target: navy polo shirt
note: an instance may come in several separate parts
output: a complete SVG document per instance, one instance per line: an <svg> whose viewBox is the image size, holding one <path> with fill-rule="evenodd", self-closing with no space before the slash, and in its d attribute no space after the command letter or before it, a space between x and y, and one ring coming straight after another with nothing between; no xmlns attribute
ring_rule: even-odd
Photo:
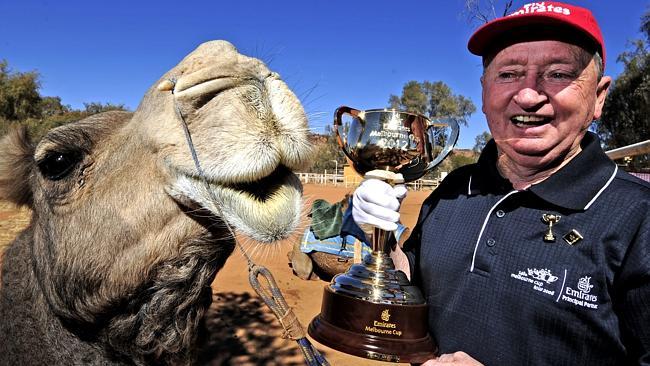
<svg viewBox="0 0 650 366"><path fill-rule="evenodd" d="M622 171L604 154L595 135L588 133L582 141L582 151L566 165L546 180L521 191L514 190L510 182L502 178L496 168L496 146L492 140L484 150L477 163L460 168L450 174L423 204L418 223L404 249L411 263L413 281L421 288L429 306L429 329L444 354L462 350L487 365L650 365L650 184ZM549 218L557 219L550 228Z"/></svg>

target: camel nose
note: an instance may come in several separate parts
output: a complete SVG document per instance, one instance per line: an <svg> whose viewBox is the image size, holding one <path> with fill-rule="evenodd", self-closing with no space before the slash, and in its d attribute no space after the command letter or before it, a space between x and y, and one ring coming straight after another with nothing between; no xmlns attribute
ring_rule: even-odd
<svg viewBox="0 0 650 366"><path fill-rule="evenodd" d="M312 149L307 136L308 127L307 118L301 103L297 97L279 77L278 73L270 73L268 77L265 79L264 84L274 116L274 128L277 133L279 151L282 164L293 170L299 169L307 165L311 156Z"/></svg>

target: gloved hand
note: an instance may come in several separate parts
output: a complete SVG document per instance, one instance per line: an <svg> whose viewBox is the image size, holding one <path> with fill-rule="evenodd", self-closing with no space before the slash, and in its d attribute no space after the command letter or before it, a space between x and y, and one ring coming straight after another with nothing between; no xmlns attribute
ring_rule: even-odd
<svg viewBox="0 0 650 366"><path fill-rule="evenodd" d="M365 231L368 225L374 226L389 231L393 231L397 229L397 224L400 218L399 208L402 200L407 195L407 190L404 184L392 186L381 180L372 178L364 180L358 188L354 191L353 198L353 206L352 215L355 222Z"/></svg>

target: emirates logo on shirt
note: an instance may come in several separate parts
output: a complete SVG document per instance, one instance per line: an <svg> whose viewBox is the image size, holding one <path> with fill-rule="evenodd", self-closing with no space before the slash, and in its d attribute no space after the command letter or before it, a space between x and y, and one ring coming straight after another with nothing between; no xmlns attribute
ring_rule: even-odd
<svg viewBox="0 0 650 366"><path fill-rule="evenodd" d="M594 286L590 284L591 277L585 276L578 280L577 289L567 286L562 294L561 299L579 306L592 309L598 309L598 297L595 295L589 293Z"/></svg>
<svg viewBox="0 0 650 366"><path fill-rule="evenodd" d="M593 285L590 285L590 281L591 277L589 277L585 276L579 280L578 285L577 284L578 289L584 293L589 293L593 287Z"/></svg>

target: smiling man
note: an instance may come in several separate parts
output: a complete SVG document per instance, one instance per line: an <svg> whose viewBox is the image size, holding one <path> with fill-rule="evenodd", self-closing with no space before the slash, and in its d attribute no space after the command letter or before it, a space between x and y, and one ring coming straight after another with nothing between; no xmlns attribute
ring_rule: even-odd
<svg viewBox="0 0 650 366"><path fill-rule="evenodd" d="M493 138L484 149L477 163L453 171L423 204L417 226L402 250L392 253L395 263L422 289L429 307L429 331L439 345L441 356L424 365L650 365L650 185L620 170L602 151L598 137L587 130L593 120L600 117L612 78L604 76L605 48L599 26L588 9L556 2L529 3L511 15L494 20L479 28L469 40L468 49L483 58L484 72L481 80L484 112ZM390 230L399 219L397 208L404 191L373 181L366 181L354 192L353 217L358 224L371 224Z"/></svg>
<svg viewBox="0 0 650 366"><path fill-rule="evenodd" d="M603 51L580 45L579 37L566 37L565 32L571 31L560 25L547 32L539 32L527 41L516 42L487 51L480 49L485 55L486 65L484 74L481 80L483 88L483 109L499 152L497 165L503 176L509 179L515 188L523 189L548 177L576 156L581 150L580 144L591 122L600 116L611 78L601 76Z"/></svg>

